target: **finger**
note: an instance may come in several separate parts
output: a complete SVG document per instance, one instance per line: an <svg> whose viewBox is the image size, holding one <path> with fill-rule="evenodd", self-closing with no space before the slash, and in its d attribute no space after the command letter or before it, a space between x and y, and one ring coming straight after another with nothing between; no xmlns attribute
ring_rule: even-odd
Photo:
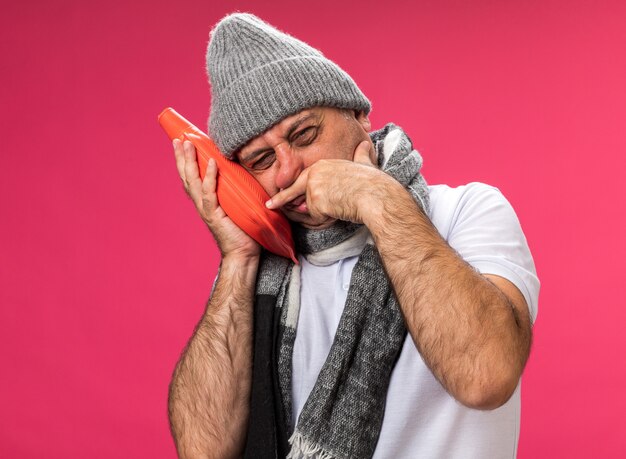
<svg viewBox="0 0 626 459"><path fill-rule="evenodd" d="M174 150L176 165L179 175L185 186L186 186L185 179L185 173L184 169L185 161L183 148L182 143L179 139L174 139L172 143Z"/></svg>
<svg viewBox="0 0 626 459"><path fill-rule="evenodd" d="M188 191L191 197L199 208L201 204L201 181L199 174L195 148L191 142L185 141L183 144L185 163L184 167L185 179Z"/></svg>
<svg viewBox="0 0 626 459"><path fill-rule="evenodd" d="M355 151L353 160L354 162L371 166L376 166L377 162L375 156L375 151L372 142L368 140L365 140L358 145Z"/></svg>
<svg viewBox="0 0 626 459"><path fill-rule="evenodd" d="M203 206L206 212L213 213L219 205L218 202L216 193L217 167L215 160L210 158L207 165L205 176L203 180L201 189Z"/></svg>
<svg viewBox="0 0 626 459"><path fill-rule="evenodd" d="M266 206L271 209L277 209L300 196L305 195L308 177L308 170L304 170L294 182L291 186L280 191L276 194L268 201L266 202Z"/></svg>

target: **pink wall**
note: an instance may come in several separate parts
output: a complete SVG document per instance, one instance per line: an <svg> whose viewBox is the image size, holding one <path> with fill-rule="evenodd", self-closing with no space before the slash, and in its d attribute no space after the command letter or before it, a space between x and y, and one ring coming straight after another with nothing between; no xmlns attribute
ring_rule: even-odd
<svg viewBox="0 0 626 459"><path fill-rule="evenodd" d="M8 458L175 458L166 417L166 390L175 362L203 309L219 261L214 243L183 193L168 142L155 121L160 110L169 105L204 127L210 103L203 58L210 26L233 9L253 12L320 48L351 73L374 104L374 127L392 120L406 129L425 158L424 174L430 183L460 184L478 180L498 186L515 206L534 254L542 285L533 351L524 379L520 458L625 457L624 414L626 407L624 260L626 256L623 179L626 153L625 2L545 1L507 2L300 2L211 2L94 2L64 1L3 2L0 18L1 81L0 228L0 456Z"/></svg>

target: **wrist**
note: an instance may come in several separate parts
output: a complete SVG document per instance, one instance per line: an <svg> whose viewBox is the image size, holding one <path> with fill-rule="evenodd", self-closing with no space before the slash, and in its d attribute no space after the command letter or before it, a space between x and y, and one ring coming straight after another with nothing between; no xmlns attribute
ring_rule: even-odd
<svg viewBox="0 0 626 459"><path fill-rule="evenodd" d="M403 205L403 203L397 201L407 198L412 201L412 199L402 185L390 176L384 173L375 181L370 182L367 195L364 195L360 202L359 213L363 222L371 232L380 226L386 223L388 215L396 205Z"/></svg>
<svg viewBox="0 0 626 459"><path fill-rule="evenodd" d="M222 258L219 269L217 282L211 297L210 305L207 309L206 313L222 311L228 315L238 311L248 314L252 304L258 269L259 257L245 257L229 255Z"/></svg>
<svg viewBox="0 0 626 459"><path fill-rule="evenodd" d="M256 269L258 266L260 258L260 254L237 253L231 252L222 257L221 264L222 268L227 268L239 269L252 268Z"/></svg>

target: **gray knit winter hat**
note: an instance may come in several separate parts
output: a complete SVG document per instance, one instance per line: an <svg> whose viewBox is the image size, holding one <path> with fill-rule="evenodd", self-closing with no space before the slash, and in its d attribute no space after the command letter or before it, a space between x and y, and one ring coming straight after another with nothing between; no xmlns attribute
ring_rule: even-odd
<svg viewBox="0 0 626 459"><path fill-rule="evenodd" d="M211 87L211 109L209 121L209 134L226 157L233 160L233 153L249 141L286 117L307 108L318 106L327 106L369 112L371 108L370 103L349 75L315 49L303 42L276 29L252 14L236 13L222 19L211 32L207 53L207 70Z"/></svg>

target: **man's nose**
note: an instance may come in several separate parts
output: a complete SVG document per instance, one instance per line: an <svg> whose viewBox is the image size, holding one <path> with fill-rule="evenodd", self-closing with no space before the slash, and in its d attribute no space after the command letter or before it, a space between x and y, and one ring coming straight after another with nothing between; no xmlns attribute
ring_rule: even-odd
<svg viewBox="0 0 626 459"><path fill-rule="evenodd" d="M293 184L304 168L299 154L294 153L289 147L288 145L280 145L275 148L276 159L278 163L278 171L275 178L275 184L280 189L286 188Z"/></svg>

